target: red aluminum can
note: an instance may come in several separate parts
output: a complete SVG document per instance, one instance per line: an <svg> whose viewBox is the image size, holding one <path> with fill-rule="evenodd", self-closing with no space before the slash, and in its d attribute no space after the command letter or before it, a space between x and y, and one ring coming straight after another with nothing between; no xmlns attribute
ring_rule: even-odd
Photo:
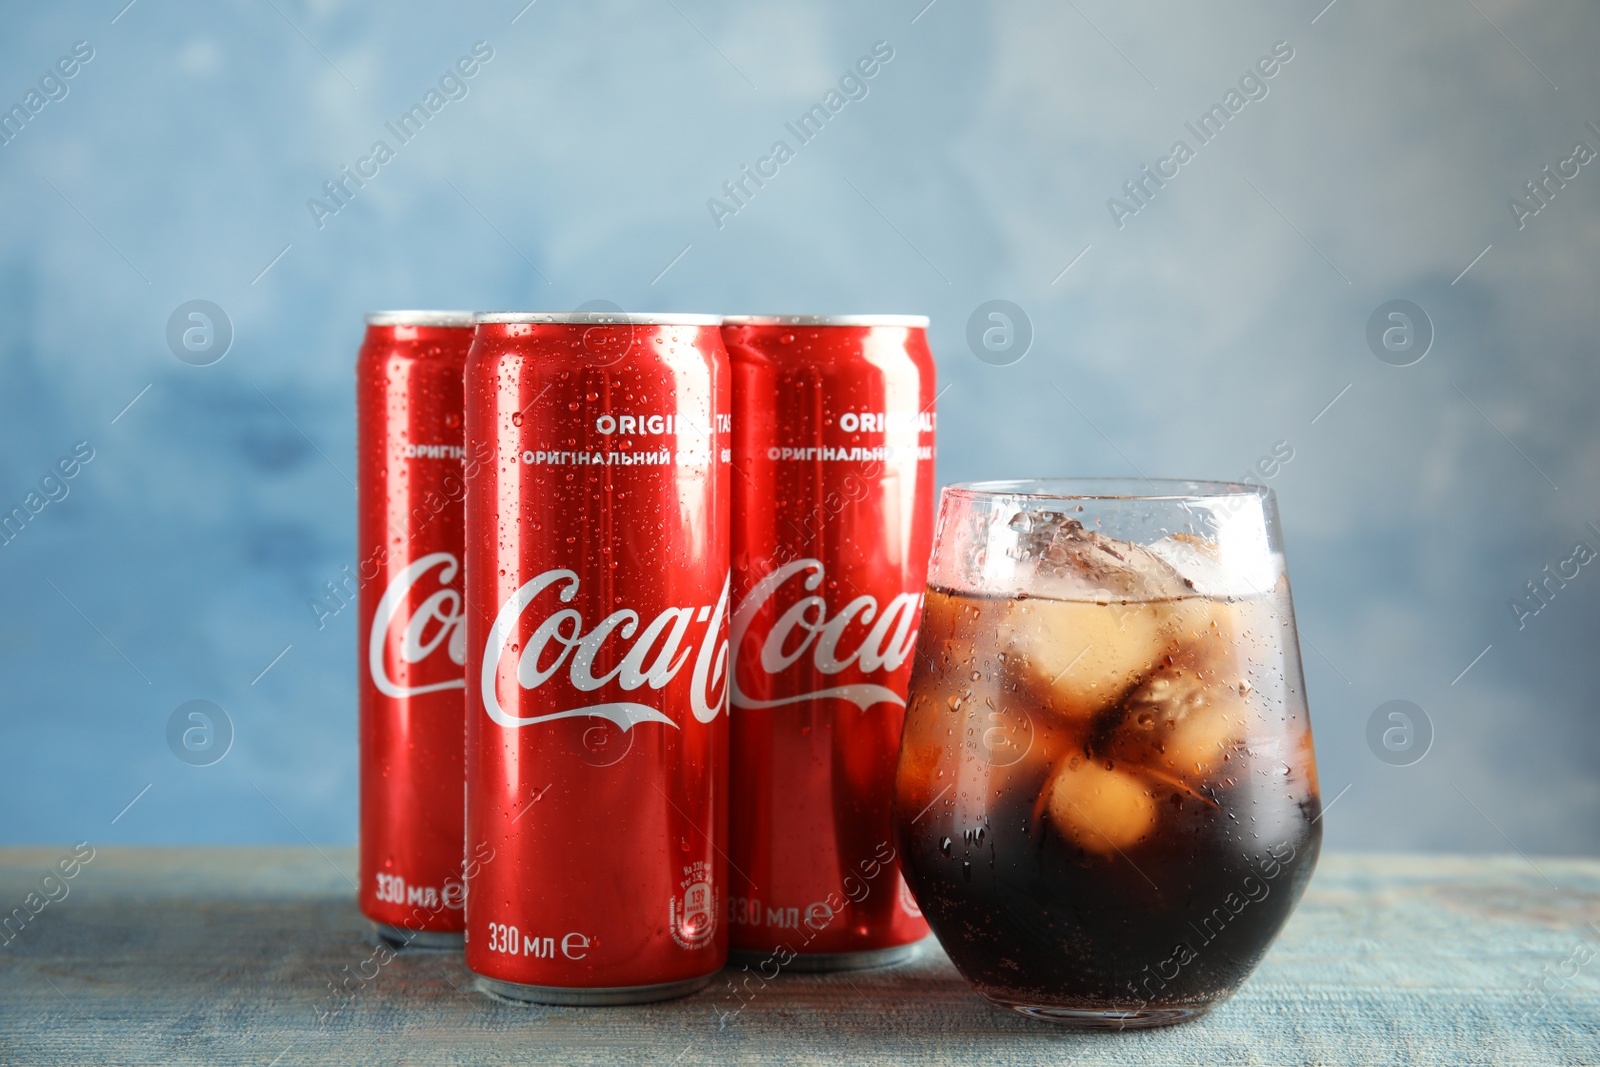
<svg viewBox="0 0 1600 1067"><path fill-rule="evenodd" d="M743 876L728 911L733 949L742 959L812 970L880 966L908 959L929 930L901 877L891 826L894 773L931 546L935 471L935 369L921 316L777 316L726 318L723 330L735 377L734 479L730 863Z"/></svg>
<svg viewBox="0 0 1600 1067"><path fill-rule="evenodd" d="M467 461L463 446L462 373L474 331L471 312L404 312L370 314L357 362L359 685L360 729L360 908L392 943L439 947L459 946L463 926L462 829L463 725L466 701L465 640L461 582Z"/></svg>
<svg viewBox="0 0 1600 1067"><path fill-rule="evenodd" d="M730 373L715 316L579 314L481 314L465 377L467 447L491 454L468 486L466 583L469 704L467 739L467 965L492 993L561 1005L633 1003L684 995L705 985L726 960L727 689L729 592Z"/></svg>

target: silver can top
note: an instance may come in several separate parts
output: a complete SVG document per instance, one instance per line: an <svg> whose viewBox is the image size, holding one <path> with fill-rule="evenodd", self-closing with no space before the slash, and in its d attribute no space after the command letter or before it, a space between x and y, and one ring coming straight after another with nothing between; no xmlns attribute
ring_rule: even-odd
<svg viewBox="0 0 1600 1067"><path fill-rule="evenodd" d="M797 314L793 315L736 315L724 316L722 322L728 325L815 327L826 326L927 328L930 320L927 316L913 315L872 314L821 315Z"/></svg>
<svg viewBox="0 0 1600 1067"><path fill-rule="evenodd" d="M466 311L413 310L372 311L365 316L365 323L370 326L469 327L474 325L475 313Z"/></svg>
<svg viewBox="0 0 1600 1067"><path fill-rule="evenodd" d="M720 316L703 314L653 313L635 313L604 311L584 312L508 312L480 313L475 316L475 322L497 324L547 324L614 325L719 326L723 321Z"/></svg>

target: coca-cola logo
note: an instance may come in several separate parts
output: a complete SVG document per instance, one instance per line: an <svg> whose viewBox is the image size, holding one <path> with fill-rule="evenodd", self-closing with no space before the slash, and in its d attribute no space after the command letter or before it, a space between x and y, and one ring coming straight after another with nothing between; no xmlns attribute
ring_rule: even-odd
<svg viewBox="0 0 1600 1067"><path fill-rule="evenodd" d="M496 724L513 728L561 719L585 716L604 718L627 730L644 721L678 725L657 707L637 700L606 700L541 715L517 716L506 710L498 694L503 662L513 650L524 614L542 611L543 618L527 637L516 660L514 676L520 689L534 691L564 672L567 683L579 693L598 692L613 687L624 693L664 689L693 658L690 704L696 721L708 723L723 709L727 696L728 643L726 633L729 586L726 577L717 604L666 608L640 630L641 616L630 608L615 611L588 629L580 611L558 605L571 603L580 591L581 578L569 569L550 569L524 584L502 606L486 639L480 680L483 709ZM691 647L690 629L705 626L697 647ZM617 663L611 669L595 674L597 661Z"/></svg>
<svg viewBox="0 0 1600 1067"><path fill-rule="evenodd" d="M770 676L780 676L809 655L809 665L818 674L831 677L853 670L857 675L892 674L906 662L914 647L920 615L922 595L909 592L897 594L881 607L877 597L859 594L833 613L824 598L816 593L825 580L825 564L809 557L784 564L759 581L742 600L735 613L732 626L734 646L740 654L740 663L751 663ZM831 697L851 702L864 711L878 703L906 704L903 696L885 685L856 681L765 699L752 697L741 688L737 670L732 677L731 698L734 707L750 709L770 708ZM851 649L850 629L867 631ZM758 618L771 620L763 631L751 633Z"/></svg>
<svg viewBox="0 0 1600 1067"><path fill-rule="evenodd" d="M388 697L406 697L465 687L465 624L460 593L450 585L460 571L459 559L450 552L434 552L415 560L397 573L385 591L374 614L368 644L369 673L376 688ZM400 684L389 675L389 664L416 665L441 651L454 666L455 677L442 681L417 685ZM401 609L411 598L412 591L432 571L439 587L418 604L408 617L400 618Z"/></svg>

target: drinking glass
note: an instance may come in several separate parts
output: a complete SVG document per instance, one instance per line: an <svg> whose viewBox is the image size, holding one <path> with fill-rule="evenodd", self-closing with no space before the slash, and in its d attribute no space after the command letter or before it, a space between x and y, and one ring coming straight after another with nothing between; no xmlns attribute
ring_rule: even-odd
<svg viewBox="0 0 1600 1067"><path fill-rule="evenodd" d="M896 829L910 889L956 967L985 998L1033 1017L1092 1028L1154 1026L1196 1017L1231 994L1257 965L1299 900L1320 852L1321 809L1301 664L1275 498L1265 487L1238 483L1085 479L964 483L943 490L896 778Z"/></svg>

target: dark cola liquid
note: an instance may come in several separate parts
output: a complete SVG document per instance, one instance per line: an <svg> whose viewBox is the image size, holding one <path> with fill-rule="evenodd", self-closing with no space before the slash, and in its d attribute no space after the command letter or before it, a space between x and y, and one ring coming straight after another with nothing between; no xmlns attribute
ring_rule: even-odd
<svg viewBox="0 0 1600 1067"><path fill-rule="evenodd" d="M897 830L908 882L939 939L962 974L989 998L1014 1007L1133 1013L1204 1009L1234 991L1261 959L1303 892L1320 851L1320 805L1303 696L1290 688L1286 588L1246 603L1195 598L1134 605L974 598L930 590L897 777Z"/></svg>

